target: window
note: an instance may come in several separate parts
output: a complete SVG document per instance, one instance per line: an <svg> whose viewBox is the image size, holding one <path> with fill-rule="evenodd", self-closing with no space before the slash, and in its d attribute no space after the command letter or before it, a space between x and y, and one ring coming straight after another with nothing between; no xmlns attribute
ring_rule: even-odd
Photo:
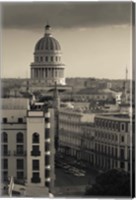
<svg viewBox="0 0 136 200"><path fill-rule="evenodd" d="M17 143L23 143L24 141L24 137L23 133L19 132L21 133L17 133L16 140Z"/></svg>
<svg viewBox="0 0 136 200"><path fill-rule="evenodd" d="M112 156L114 156L114 148L112 146Z"/></svg>
<svg viewBox="0 0 136 200"><path fill-rule="evenodd" d="M50 164L50 156L49 155L45 155L45 166Z"/></svg>
<svg viewBox="0 0 136 200"><path fill-rule="evenodd" d="M33 143L39 143L39 134L35 132L32 137Z"/></svg>
<svg viewBox="0 0 136 200"><path fill-rule="evenodd" d="M105 153L107 153L107 146L105 146Z"/></svg>
<svg viewBox="0 0 136 200"><path fill-rule="evenodd" d="M110 147L108 145L108 153L110 156Z"/></svg>
<svg viewBox="0 0 136 200"><path fill-rule="evenodd" d="M46 123L49 123L50 122L50 118L46 117L45 120Z"/></svg>
<svg viewBox="0 0 136 200"><path fill-rule="evenodd" d="M41 63L43 61L43 57L41 55L40 59Z"/></svg>
<svg viewBox="0 0 136 200"><path fill-rule="evenodd" d="M50 176L50 171L51 170L47 169L45 171L45 178L49 178Z"/></svg>
<svg viewBox="0 0 136 200"><path fill-rule="evenodd" d="M24 179L24 172L22 171L17 171L17 179L22 179L20 180Z"/></svg>
<svg viewBox="0 0 136 200"><path fill-rule="evenodd" d="M124 136L121 136L121 142L124 142Z"/></svg>
<svg viewBox="0 0 136 200"><path fill-rule="evenodd" d="M35 183L39 183L41 181L39 176L39 172L33 172L33 176L31 180L31 182Z"/></svg>
<svg viewBox="0 0 136 200"><path fill-rule="evenodd" d="M50 149L50 143L46 142L45 145L45 151L49 151Z"/></svg>
<svg viewBox="0 0 136 200"><path fill-rule="evenodd" d="M39 146L37 145L35 145L37 146L33 145L33 151L39 151Z"/></svg>
<svg viewBox="0 0 136 200"><path fill-rule="evenodd" d="M4 155L8 155L8 145L4 145L6 144L2 145L2 151Z"/></svg>
<svg viewBox="0 0 136 200"><path fill-rule="evenodd" d="M123 159L124 159L125 155L124 149L120 149L120 158Z"/></svg>
<svg viewBox="0 0 136 200"><path fill-rule="evenodd" d="M56 55L56 61L58 61L58 57Z"/></svg>
<svg viewBox="0 0 136 200"><path fill-rule="evenodd" d="M33 170L39 170L39 160L33 160L32 162L32 166Z"/></svg>
<svg viewBox="0 0 136 200"><path fill-rule="evenodd" d="M49 187L49 182L47 180L45 183L46 188L47 187Z"/></svg>
<svg viewBox="0 0 136 200"><path fill-rule="evenodd" d="M40 156L39 146L37 145L33 145L32 148L31 155L34 156Z"/></svg>
<svg viewBox="0 0 136 200"><path fill-rule="evenodd" d="M6 132L3 132L2 135L1 141L4 142L8 142L8 136Z"/></svg>
<svg viewBox="0 0 136 200"><path fill-rule="evenodd" d="M7 181L8 179L8 171L4 171L2 175L3 177L2 176L3 180L3 181Z"/></svg>
<svg viewBox="0 0 136 200"><path fill-rule="evenodd" d="M125 131L125 124L123 123L121 123L121 131Z"/></svg>
<svg viewBox="0 0 136 200"><path fill-rule="evenodd" d="M123 169L124 169L125 165L124 166L124 162L120 162L120 168Z"/></svg>
<svg viewBox="0 0 136 200"><path fill-rule="evenodd" d="M115 135L115 141L119 140L118 139L117 135Z"/></svg>
<svg viewBox="0 0 136 200"><path fill-rule="evenodd" d="M51 56L51 61L53 61L53 56Z"/></svg>
<svg viewBox="0 0 136 200"><path fill-rule="evenodd" d="M115 157L119 156L118 155L117 148L115 148Z"/></svg>
<svg viewBox="0 0 136 200"><path fill-rule="evenodd" d="M8 159L3 159L2 162L2 168L4 169L8 169Z"/></svg>
<svg viewBox="0 0 136 200"><path fill-rule="evenodd" d="M7 123L7 118L2 118L2 122L5 123Z"/></svg>
<svg viewBox="0 0 136 200"><path fill-rule="evenodd" d="M18 123L23 123L23 118L18 118Z"/></svg>
<svg viewBox="0 0 136 200"><path fill-rule="evenodd" d="M50 136L50 130L51 129L47 128L45 130L45 139L48 139Z"/></svg>
<svg viewBox="0 0 136 200"><path fill-rule="evenodd" d="M48 60L48 56L46 56L45 59L46 63Z"/></svg>
<svg viewBox="0 0 136 200"><path fill-rule="evenodd" d="M24 169L24 160L22 159L18 159L16 160L17 164L16 162L17 166L17 170L20 169Z"/></svg>
<svg viewBox="0 0 136 200"><path fill-rule="evenodd" d="M22 145L17 145L16 147L17 153L23 153L24 149L24 146Z"/></svg>

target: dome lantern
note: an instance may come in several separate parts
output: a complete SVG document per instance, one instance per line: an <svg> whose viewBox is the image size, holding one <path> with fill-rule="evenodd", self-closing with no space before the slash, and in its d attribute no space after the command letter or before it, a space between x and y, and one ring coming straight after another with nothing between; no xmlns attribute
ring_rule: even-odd
<svg viewBox="0 0 136 200"><path fill-rule="evenodd" d="M51 35L51 27L48 23L45 27L45 37L47 35Z"/></svg>

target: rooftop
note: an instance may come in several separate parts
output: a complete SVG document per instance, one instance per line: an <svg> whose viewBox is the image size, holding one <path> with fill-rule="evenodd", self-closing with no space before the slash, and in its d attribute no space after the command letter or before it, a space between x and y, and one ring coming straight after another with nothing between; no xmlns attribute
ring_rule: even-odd
<svg viewBox="0 0 136 200"><path fill-rule="evenodd" d="M29 100L25 98L1 98L1 108L5 110L22 110L27 109Z"/></svg>

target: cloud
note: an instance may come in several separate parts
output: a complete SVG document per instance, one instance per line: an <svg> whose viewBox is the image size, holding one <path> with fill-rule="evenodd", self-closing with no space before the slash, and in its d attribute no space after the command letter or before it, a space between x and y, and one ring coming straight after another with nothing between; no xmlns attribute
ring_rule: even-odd
<svg viewBox="0 0 136 200"><path fill-rule="evenodd" d="M60 28L87 27L99 26L112 25L116 25L129 24L130 22L131 10L132 2L44 2L36 3L32 2L22 3L13 2L11 3L2 3L2 23L4 28L14 28L33 29L40 28L49 21L50 24L56 28Z"/></svg>

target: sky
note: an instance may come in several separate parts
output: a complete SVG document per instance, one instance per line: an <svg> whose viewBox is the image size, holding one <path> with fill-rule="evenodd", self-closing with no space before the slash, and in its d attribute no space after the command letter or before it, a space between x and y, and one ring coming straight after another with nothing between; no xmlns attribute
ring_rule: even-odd
<svg viewBox="0 0 136 200"><path fill-rule="evenodd" d="M44 34L44 27L47 23L51 24L53 37L57 39L61 46L63 63L65 64L65 77L90 77L116 79L125 78L126 66L128 69L128 75L131 76L132 63L131 59L132 55L132 29L131 16L132 12L131 9L132 3L130 2L44 2L38 3L26 2L20 3L18 2L2 3L2 43L1 47L2 63L1 76L7 78L23 78L30 77L30 65L33 61L34 48L37 42Z"/></svg>

